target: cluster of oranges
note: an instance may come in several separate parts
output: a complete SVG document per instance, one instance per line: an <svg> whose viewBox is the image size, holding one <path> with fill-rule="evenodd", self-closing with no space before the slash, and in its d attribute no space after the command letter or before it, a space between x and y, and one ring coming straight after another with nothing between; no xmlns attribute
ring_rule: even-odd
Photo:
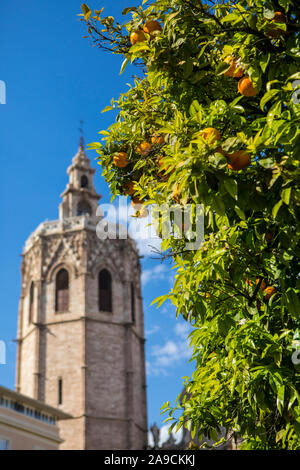
<svg viewBox="0 0 300 470"><path fill-rule="evenodd" d="M130 181L125 184L124 189L125 194L131 197L133 206L136 212L136 217L144 217L148 216L148 210L142 206L144 201L138 198L133 196L135 192L135 181ZM165 140L164 135L160 134L154 134L151 138L151 143L146 141L141 142L136 149L136 152L143 157L147 157L153 149L153 146L161 146L165 144ZM130 163L127 157L127 153L123 151L119 151L113 158L113 162L116 167L120 168L124 168ZM162 156L158 156L156 160L157 165L160 169L162 165ZM162 180L163 178L162 170L157 174Z"/></svg>
<svg viewBox="0 0 300 470"><path fill-rule="evenodd" d="M241 150L228 154L223 151L221 146L217 148L217 151L225 156L229 159L228 167L232 170L239 171L249 166L251 162L251 158L249 154L245 150ZM200 135L209 143L207 144L212 144L216 142L221 141L221 136L219 132L214 128L206 128L201 131Z"/></svg>
<svg viewBox="0 0 300 470"><path fill-rule="evenodd" d="M256 96L257 92L253 83L247 75L243 77L244 73L242 67L238 63L237 59L231 56L225 58L224 62L230 66L228 70L223 75L233 78L239 78L238 86L238 90L240 94L247 97L251 97ZM275 12L272 20L265 20L265 22L268 21L267 31L267 35L269 38L276 39L286 34L285 30L275 25L278 24L286 24L286 19L285 15L281 12Z"/></svg>
<svg viewBox="0 0 300 470"><path fill-rule="evenodd" d="M272 296L276 294L277 291L275 287L273 286L267 286L267 283L263 279L262 282L260 278L256 278L256 285L258 285L261 281L260 288L264 293L264 301L267 302L269 301ZM252 287L254 283L247 278L244 282Z"/></svg>
<svg viewBox="0 0 300 470"><path fill-rule="evenodd" d="M133 31L130 35L130 40L132 44L133 45L142 42L146 41L146 37L145 33L149 35L152 40L156 34L152 34L158 32L162 30L162 28L159 22L155 20L151 20L147 22L146 22L144 26L143 25L143 30L139 30Z"/></svg>
<svg viewBox="0 0 300 470"><path fill-rule="evenodd" d="M225 58L224 62L229 65L229 69L223 74L226 76L232 78L240 78L238 85L238 90L240 94L247 97L251 97L256 96L257 92L251 79L247 76L243 77L244 73L243 69L238 63L237 59L231 56Z"/></svg>

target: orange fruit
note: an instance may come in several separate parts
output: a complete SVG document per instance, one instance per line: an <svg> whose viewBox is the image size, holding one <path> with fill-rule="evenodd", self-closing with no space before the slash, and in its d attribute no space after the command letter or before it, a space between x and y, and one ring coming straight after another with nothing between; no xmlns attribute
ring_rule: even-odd
<svg viewBox="0 0 300 470"><path fill-rule="evenodd" d="M265 237L268 244L269 243L270 243L273 237L273 234L271 232L267 232Z"/></svg>
<svg viewBox="0 0 300 470"><path fill-rule="evenodd" d="M251 157L246 151L242 150L241 151L237 151L231 154L227 154L228 159L229 157L230 163L227 164L229 168L235 171L239 171L249 166L251 162Z"/></svg>
<svg viewBox="0 0 300 470"><path fill-rule="evenodd" d="M130 35L130 40L132 45L136 44L137 43L144 42L146 39L146 37L143 31L141 30L135 30L137 31L133 31Z"/></svg>
<svg viewBox="0 0 300 470"><path fill-rule="evenodd" d="M152 148L152 144L144 141L138 146L137 151L141 156L146 156L151 152Z"/></svg>
<svg viewBox="0 0 300 470"><path fill-rule="evenodd" d="M159 155L156 159L156 163L159 168L162 168L164 165L164 161L163 156ZM168 166L163 169L167 170L169 168Z"/></svg>
<svg viewBox="0 0 300 470"><path fill-rule="evenodd" d="M260 286L260 289L264 291L266 289L267 285L265 281L263 279ZM256 284L257 286L260 280L258 277L256 280Z"/></svg>
<svg viewBox="0 0 300 470"><path fill-rule="evenodd" d="M276 292L276 288L272 286L268 286L270 287L266 287L264 290L265 295L264 296L264 301L269 301L269 300Z"/></svg>
<svg viewBox="0 0 300 470"><path fill-rule="evenodd" d="M265 281L263 279L260 286L261 291L262 290L266 290L265 289L267 285ZM247 278L246 277L245 283L251 286L251 287L253 286L253 282ZM256 286L259 282L259 278L256 278Z"/></svg>
<svg viewBox="0 0 300 470"><path fill-rule="evenodd" d="M156 36L150 33L163 30L159 22L155 20L151 20L147 22L146 22L144 26L143 27L144 32L150 35L150 39L152 39Z"/></svg>
<svg viewBox="0 0 300 470"><path fill-rule="evenodd" d="M282 35L286 35L286 31L283 29L276 27L274 23L285 23L286 25L286 19L285 15L281 12L275 12L274 17L270 22L268 26L267 36L271 38L278 38Z"/></svg>
<svg viewBox="0 0 300 470"><path fill-rule="evenodd" d="M257 93L256 89L254 87L253 83L250 79L249 77L244 77L240 79L238 83L238 90L241 95L248 97L252 97L256 95Z"/></svg>
<svg viewBox="0 0 300 470"><path fill-rule="evenodd" d="M129 162L128 162L127 158L127 154L124 152L119 152L118 154L113 157L113 161L116 167L123 168L127 166Z"/></svg>
<svg viewBox="0 0 300 470"><path fill-rule="evenodd" d="M163 181L167 181L170 175L171 174L165 174L165 171L169 170L167 165L166 167L162 169L162 170L157 173L158 177ZM161 155L156 158L156 163L159 168L162 168L164 164L163 158Z"/></svg>
<svg viewBox="0 0 300 470"><path fill-rule="evenodd" d="M204 139L208 141L209 144L211 144L217 141L219 141L221 140L221 136L219 132L214 128L204 128L200 133L200 134Z"/></svg>
<svg viewBox="0 0 300 470"><path fill-rule="evenodd" d="M130 196L134 194L135 190L134 187L134 183L135 182L131 181L127 183L126 182L125 189L125 194Z"/></svg>
<svg viewBox="0 0 300 470"><path fill-rule="evenodd" d="M232 57L233 56L227 56L224 61L226 64L230 64L230 68L223 74L228 77L232 77L239 78L243 76L243 69L237 65L237 60Z"/></svg>
<svg viewBox="0 0 300 470"><path fill-rule="evenodd" d="M157 145L163 145L165 143L165 139L163 135L161 134L154 134L151 139L152 144Z"/></svg>

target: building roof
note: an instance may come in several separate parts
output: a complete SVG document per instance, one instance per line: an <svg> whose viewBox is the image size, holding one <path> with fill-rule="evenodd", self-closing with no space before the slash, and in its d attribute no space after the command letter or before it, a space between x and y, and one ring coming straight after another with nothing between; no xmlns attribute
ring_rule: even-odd
<svg viewBox="0 0 300 470"><path fill-rule="evenodd" d="M4 395L5 397L19 402L25 405L29 406L44 412L50 414L58 420L71 419L73 415L71 415L51 406L27 396L19 393L13 390L7 388L0 385L0 395Z"/></svg>

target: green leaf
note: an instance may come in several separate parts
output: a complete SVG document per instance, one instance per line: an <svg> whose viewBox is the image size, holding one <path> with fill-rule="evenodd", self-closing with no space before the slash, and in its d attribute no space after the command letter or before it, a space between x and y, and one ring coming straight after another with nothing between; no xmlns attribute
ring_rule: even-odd
<svg viewBox="0 0 300 470"><path fill-rule="evenodd" d="M300 424L297 420L294 424L294 429L295 433L299 439L300 437Z"/></svg>
<svg viewBox="0 0 300 470"><path fill-rule="evenodd" d="M103 113L104 113L113 109L115 108L112 106L107 106L100 112ZM109 135L108 133L107 135Z"/></svg>
<svg viewBox="0 0 300 470"><path fill-rule="evenodd" d="M219 63L217 67L215 72L217 76L218 75L221 75L225 73L225 71L226 71L230 68L230 64L227 64L226 62L223 62Z"/></svg>
<svg viewBox="0 0 300 470"><path fill-rule="evenodd" d="M281 198L283 202L287 205L289 205L290 201L291 193L292 188L290 187L288 188L284 188L286 189L282 190L281 194Z"/></svg>
<svg viewBox="0 0 300 470"><path fill-rule="evenodd" d="M240 208L240 207L236 205L234 208L235 211L240 218L240 219L245 220L246 220L246 217L244 213Z"/></svg>
<svg viewBox="0 0 300 470"><path fill-rule="evenodd" d="M85 20L88 21L89 18L92 12L90 8L85 4L82 4L81 7L82 10L84 15Z"/></svg>
<svg viewBox="0 0 300 470"><path fill-rule="evenodd" d="M224 185L227 191L233 198L237 200L238 194L238 185L236 180L232 179L225 179L224 181Z"/></svg>
<svg viewBox="0 0 300 470"><path fill-rule="evenodd" d="M122 15L126 15L130 12L135 11L133 12L137 12L139 11L137 7L128 7L124 9L123 8Z"/></svg>
<svg viewBox="0 0 300 470"><path fill-rule="evenodd" d="M285 292L284 297L284 299L288 309L292 316L299 319L300 315L300 301L299 296L296 290L292 288L290 288Z"/></svg>
<svg viewBox="0 0 300 470"><path fill-rule="evenodd" d="M193 117L200 111L201 111L201 106L197 100L194 100L191 104L189 110L190 116Z"/></svg>
<svg viewBox="0 0 300 470"><path fill-rule="evenodd" d="M282 429L276 433L276 443L280 441L280 439L281 441L286 431L285 429Z"/></svg>
<svg viewBox="0 0 300 470"><path fill-rule="evenodd" d="M126 57L123 62L121 66L120 72L120 76L123 73L127 65L130 61L130 58L128 57Z"/></svg>
<svg viewBox="0 0 300 470"><path fill-rule="evenodd" d="M282 199L281 201L280 199L275 205L272 210L272 215L275 220L277 215L277 214L283 203Z"/></svg>
<svg viewBox="0 0 300 470"><path fill-rule="evenodd" d="M240 13L229 13L229 14L225 16L222 20L222 23L229 22L233 24L242 20L241 15L238 14Z"/></svg>
<svg viewBox="0 0 300 470"><path fill-rule="evenodd" d="M260 101L260 107L263 112L264 108L264 107L268 101L275 97L280 91L281 90L275 89L271 89L271 90L264 94L264 95Z"/></svg>

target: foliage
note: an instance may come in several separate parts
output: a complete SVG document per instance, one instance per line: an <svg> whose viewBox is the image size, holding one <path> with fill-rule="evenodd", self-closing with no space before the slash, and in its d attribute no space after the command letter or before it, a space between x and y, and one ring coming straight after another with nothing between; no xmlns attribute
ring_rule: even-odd
<svg viewBox="0 0 300 470"><path fill-rule="evenodd" d="M185 251L185 240L173 237L163 241L163 249L173 257L177 268L174 287L169 294L158 300L159 304L170 298L178 312L194 326L191 339L196 367L193 377L185 382L187 393L172 410L168 404L164 407L177 427L184 425L193 432L213 438L222 426L244 439L244 447L251 449L300 449L300 366L292 363L291 356L300 341L299 260L299 204L300 106L296 97L295 84L299 78L300 39L299 32L300 3L296 0L235 0L221 1L157 0L151 4L125 9L124 14L131 14L131 19L121 25L111 17L102 18L99 12L94 13L84 4L83 11L90 35L99 46L124 55L123 70L130 61L142 66L143 73L132 86L106 109L118 109L117 119L107 131L102 131L104 143L93 143L113 195L124 194L127 182L134 181L135 196L146 203L205 204L205 241L199 250ZM238 90L238 78L226 76L230 66L229 58L235 59L256 90L256 96L242 96ZM140 29L151 19L158 20L164 29L131 46L129 39L131 32ZM228 168L229 154L245 149L251 157L251 165L239 171ZM155 134L164 136L163 142L153 144L149 153L141 156L137 149L142 141L150 142ZM112 157L119 152L126 152L129 163L125 168L116 168ZM221 141L206 139L201 130L214 127L221 134ZM268 301L262 283L277 289ZM275 20L275 12L283 12L285 21Z"/></svg>

